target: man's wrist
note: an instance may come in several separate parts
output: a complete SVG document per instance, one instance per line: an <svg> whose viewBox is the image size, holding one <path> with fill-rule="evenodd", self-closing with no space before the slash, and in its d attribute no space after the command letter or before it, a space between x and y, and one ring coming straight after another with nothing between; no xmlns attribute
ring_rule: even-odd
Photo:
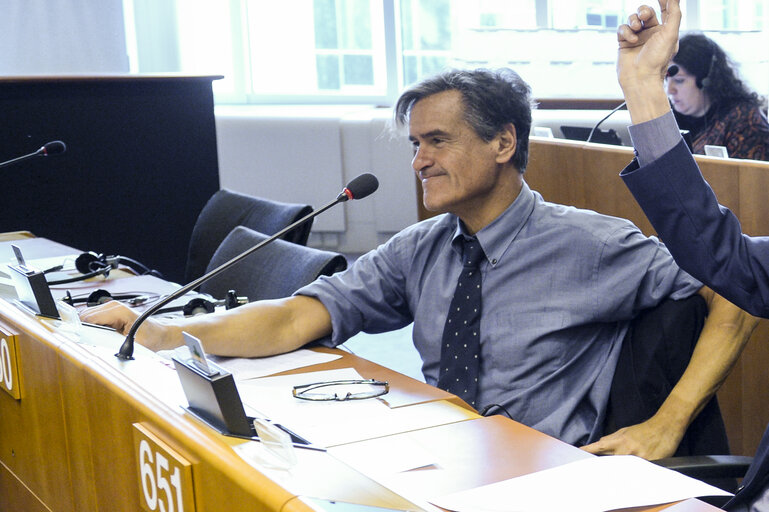
<svg viewBox="0 0 769 512"><path fill-rule="evenodd" d="M658 421L662 424L671 429L675 429L681 433L685 432L699 411L697 406L690 401L679 397L674 389L660 407L654 417Z"/></svg>
<svg viewBox="0 0 769 512"><path fill-rule="evenodd" d="M660 117L670 111L670 105L664 89L659 79L636 82L622 86L623 91L632 123L637 124L651 120Z"/></svg>

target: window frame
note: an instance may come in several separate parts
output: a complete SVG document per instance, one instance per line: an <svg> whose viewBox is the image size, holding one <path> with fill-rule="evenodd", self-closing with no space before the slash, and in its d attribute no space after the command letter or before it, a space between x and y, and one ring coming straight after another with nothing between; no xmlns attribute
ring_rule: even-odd
<svg viewBox="0 0 769 512"><path fill-rule="evenodd" d="M351 94L342 90L319 91L307 94L267 94L253 91L251 80L258 75L252 67L249 56L248 25L248 0L227 0L230 11L230 33L232 50L232 77L226 80L233 86L231 91L218 90L214 83L216 104L237 104L264 105L287 104L291 105L306 104L373 105L387 107L393 105L404 86L404 60L409 55L418 59L432 54L441 55L441 50L415 50L403 51L400 30L400 2L396 0L382 0L382 35L384 40L382 48L384 55L379 67L375 61L375 73L384 73L384 94ZM159 40L144 42L136 40L136 27L144 23L164 23L169 30L177 31L176 20L166 19L157 20L159 12L166 18L170 18L167 12L152 6L163 4L150 0L123 0L126 19L126 33L131 72L158 72L144 67L139 57L150 52L149 46ZM707 0L684 0L684 17L681 30L691 29L700 26L701 3ZM551 10L554 0L535 0L536 30L550 29ZM161 52L169 52L158 60L166 62L176 59L182 67L179 48L163 48ZM765 16L769 17L769 0L763 0ZM384 70L379 69L383 62Z"/></svg>

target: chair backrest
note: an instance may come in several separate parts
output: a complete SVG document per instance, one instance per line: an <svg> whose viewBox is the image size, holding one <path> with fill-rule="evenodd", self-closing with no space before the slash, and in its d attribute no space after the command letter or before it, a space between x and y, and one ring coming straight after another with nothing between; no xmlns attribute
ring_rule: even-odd
<svg viewBox="0 0 769 512"><path fill-rule="evenodd" d="M291 243L278 239L267 245L201 286L201 292L209 294L216 298L224 298L228 290L235 290L238 296L247 296L250 301L285 297L322 275L329 275L347 268L346 258L340 254ZM206 270L210 271L248 249L265 240L268 236L239 225L226 237L214 254Z"/></svg>
<svg viewBox="0 0 769 512"><path fill-rule="evenodd" d="M680 300L667 299L654 308L647 309L634 319L624 341L612 386L604 433L608 434L620 428L640 423L648 419L656 412L680 378L688 364L707 315L707 307L703 298L696 294L686 299ZM688 428L675 454L677 456L729 454L729 447L725 427L715 395Z"/></svg>
<svg viewBox="0 0 769 512"><path fill-rule="evenodd" d="M279 202L235 192L222 188L214 194L202 209L194 226L190 241L185 276L186 282L190 282L203 274L213 254L230 231L237 226L242 225L268 235L272 235L304 216L312 212L312 207L307 205ZM285 234L282 238L288 241L302 245L306 245L312 225L312 219Z"/></svg>

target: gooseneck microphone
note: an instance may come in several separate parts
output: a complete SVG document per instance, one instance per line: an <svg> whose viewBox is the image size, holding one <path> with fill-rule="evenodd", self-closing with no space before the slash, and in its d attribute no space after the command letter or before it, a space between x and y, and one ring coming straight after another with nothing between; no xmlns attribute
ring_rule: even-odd
<svg viewBox="0 0 769 512"><path fill-rule="evenodd" d="M125 360L133 359L134 341L137 330L145 320L164 306L199 286L210 279L231 267L240 261L266 245L307 221L324 212L336 204L350 200L363 199L378 189L378 180L373 174L365 173L353 179L334 200L321 208L312 212L259 243L207 273L170 294L161 300L155 303L138 317L129 330L123 343L115 356L120 359Z"/></svg>
<svg viewBox="0 0 769 512"><path fill-rule="evenodd" d="M64 142L57 140L46 143L35 152L0 163L0 168L15 164L39 156L49 156L64 153L66 150L66 146Z"/></svg>
<svg viewBox="0 0 769 512"><path fill-rule="evenodd" d="M627 104L624 100L623 102L616 107L612 110L595 125L590 132L585 142L591 142L594 134L601 124L605 121L612 115Z"/></svg>

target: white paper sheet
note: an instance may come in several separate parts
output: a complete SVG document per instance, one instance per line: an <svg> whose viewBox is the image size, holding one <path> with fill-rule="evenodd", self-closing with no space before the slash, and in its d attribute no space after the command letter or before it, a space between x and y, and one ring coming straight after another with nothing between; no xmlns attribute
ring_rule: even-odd
<svg viewBox="0 0 769 512"><path fill-rule="evenodd" d="M236 380L246 380L270 375L286 371L329 362L341 358L342 355L317 352L306 349L301 349L288 353L274 356L258 358L229 358L210 356L212 360L232 373Z"/></svg>
<svg viewBox="0 0 769 512"><path fill-rule="evenodd" d="M426 468L437 464L437 458L421 445L406 436L398 436L366 441L336 447L329 450L332 455L364 474L376 480L384 476L416 469Z"/></svg>
<svg viewBox="0 0 769 512"><path fill-rule="evenodd" d="M341 355L317 352L305 349L301 349L288 353L274 356L258 358L230 358L207 355L208 359L225 368L231 373L236 381L252 379L317 364L321 364L338 359ZM159 351L158 355L170 360L173 355L183 360L189 358L189 350L185 345L172 350Z"/></svg>
<svg viewBox="0 0 769 512"><path fill-rule="evenodd" d="M238 382L238 388L243 402L262 416L287 427L316 445L328 447L421 428L463 420L467 419L467 411L457 406L426 403L392 410L378 398L346 401L307 401L292 397L292 386L318 382L362 378L353 368L340 369L248 380Z"/></svg>
<svg viewBox="0 0 769 512"><path fill-rule="evenodd" d="M346 401L324 401L320 402L301 400L292 396L293 386L317 382L363 378L352 368L339 369L249 380L238 382L238 388L243 402L253 409L259 411L263 416L280 423L315 443L325 446L329 430L333 431L339 426L353 422L357 423L359 417L374 418L382 415L389 408L379 400L373 399Z"/></svg>
<svg viewBox="0 0 769 512"><path fill-rule="evenodd" d="M573 512L600 512L622 508L656 505L702 496L731 496L727 492L637 457L624 455L618 456L592 457L553 468L492 484L430 499L431 503L455 512L560 512L566 510Z"/></svg>

